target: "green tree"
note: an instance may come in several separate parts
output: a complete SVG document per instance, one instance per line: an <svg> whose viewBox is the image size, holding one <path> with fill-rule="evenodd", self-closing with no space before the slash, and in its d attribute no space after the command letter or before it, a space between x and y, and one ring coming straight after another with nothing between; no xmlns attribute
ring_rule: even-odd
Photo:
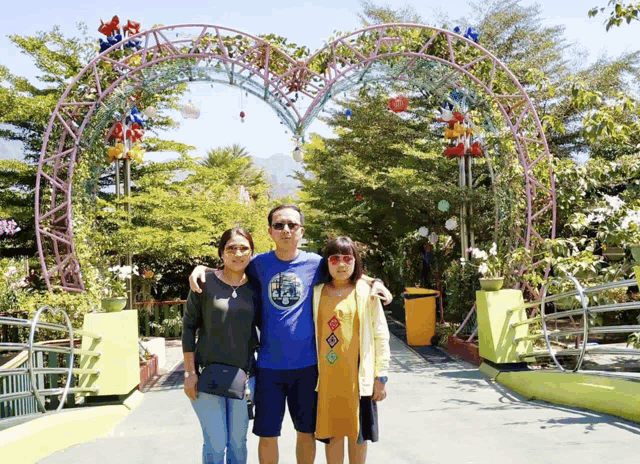
<svg viewBox="0 0 640 464"><path fill-rule="evenodd" d="M607 31L613 26L620 27L625 21L628 25L632 21L636 21L640 19L640 2L622 2L618 0L609 0L608 7L594 7L588 11L588 17L593 17L606 11L609 11L609 15L604 23Z"/></svg>
<svg viewBox="0 0 640 464"><path fill-rule="evenodd" d="M235 144L208 150L206 156L199 162L204 166L213 169L228 169L229 175L226 182L230 185L243 185L249 189L253 190L265 182L262 171L257 169L253 164L249 153L246 148L238 144Z"/></svg>

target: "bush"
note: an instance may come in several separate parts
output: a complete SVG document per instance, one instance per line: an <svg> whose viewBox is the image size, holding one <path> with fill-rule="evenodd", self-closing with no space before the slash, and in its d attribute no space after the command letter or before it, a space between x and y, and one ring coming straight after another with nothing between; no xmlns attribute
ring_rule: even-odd
<svg viewBox="0 0 640 464"><path fill-rule="evenodd" d="M452 261L451 265L444 271L445 279L445 283L444 316L448 323L461 323L467 315L477 299L475 292L480 289L478 269L474 266L465 266L461 265L460 261Z"/></svg>

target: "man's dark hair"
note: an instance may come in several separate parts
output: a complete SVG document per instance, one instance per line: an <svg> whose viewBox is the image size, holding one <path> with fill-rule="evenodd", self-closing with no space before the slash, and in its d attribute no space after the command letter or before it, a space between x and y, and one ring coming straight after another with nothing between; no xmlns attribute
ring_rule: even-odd
<svg viewBox="0 0 640 464"><path fill-rule="evenodd" d="M232 237L236 235L244 237L249 243L251 249L252 255L254 251L254 243L252 237L250 233L244 229L239 227L235 227L227 230L221 236L218 248L219 257L222 258L223 253L227 243Z"/></svg>
<svg viewBox="0 0 640 464"><path fill-rule="evenodd" d="M350 255L354 256L355 260L354 270L349 280L355 282L360 279L364 272L361 258L357 248L352 239L346 236L338 237L331 240L326 244L323 255L324 258L321 264L327 282L331 282L333 279L328 268L328 257L335 254Z"/></svg>
<svg viewBox="0 0 640 464"><path fill-rule="evenodd" d="M298 206L293 204L286 204L282 205L279 205L275 207L270 211L268 215L268 219L269 227L273 226L272 225L272 219L274 214L278 211L284 209L292 209L299 213L300 217L300 224L304 226L304 216L302 212Z"/></svg>

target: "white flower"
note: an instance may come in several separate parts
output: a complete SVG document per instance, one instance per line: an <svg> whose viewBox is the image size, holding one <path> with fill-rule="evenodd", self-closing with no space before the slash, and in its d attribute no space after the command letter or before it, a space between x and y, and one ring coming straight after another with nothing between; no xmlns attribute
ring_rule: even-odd
<svg viewBox="0 0 640 464"><path fill-rule="evenodd" d="M610 196L605 194L604 197L607 202L611 208L615 211L617 211L625 205L625 202L622 200L617 196Z"/></svg>
<svg viewBox="0 0 640 464"><path fill-rule="evenodd" d="M445 222L445 228L448 230L453 230L457 228L458 227L458 223L456 218L454 217L452 217Z"/></svg>
<svg viewBox="0 0 640 464"><path fill-rule="evenodd" d="M482 275L484 275L488 273L489 269L487 264L486 263L482 263L478 268L478 272Z"/></svg>
<svg viewBox="0 0 640 464"><path fill-rule="evenodd" d="M489 254L493 256L497 256L497 245L494 241L489 251Z"/></svg>
<svg viewBox="0 0 640 464"><path fill-rule="evenodd" d="M479 248L474 248L472 252L472 257L475 259L482 260L480 261L485 261L489 258L487 252L477 249Z"/></svg>

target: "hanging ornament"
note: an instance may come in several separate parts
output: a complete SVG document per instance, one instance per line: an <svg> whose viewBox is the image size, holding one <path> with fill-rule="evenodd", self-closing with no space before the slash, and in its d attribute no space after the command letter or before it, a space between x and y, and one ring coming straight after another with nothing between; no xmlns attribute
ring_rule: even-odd
<svg viewBox="0 0 640 464"><path fill-rule="evenodd" d="M428 239L429 241L432 245L436 245L438 241L439 237L437 233L433 232L431 232Z"/></svg>
<svg viewBox="0 0 640 464"><path fill-rule="evenodd" d="M192 102L187 103L182 105L180 109L182 116L186 119L198 119L200 116L200 108Z"/></svg>
<svg viewBox="0 0 640 464"><path fill-rule="evenodd" d="M293 159L297 162L302 162L303 160L303 154L302 149L298 146L296 146L292 152Z"/></svg>
<svg viewBox="0 0 640 464"><path fill-rule="evenodd" d="M450 205L448 201L443 199L443 200L440 201L437 206L438 210L442 212L445 212L449 210Z"/></svg>
<svg viewBox="0 0 640 464"><path fill-rule="evenodd" d="M389 101L389 108L392 112L397 113L405 111L408 107L409 102L408 98L403 96L401 97L391 98Z"/></svg>
<svg viewBox="0 0 640 464"><path fill-rule="evenodd" d="M422 236L423 237L427 237L428 233L429 235L429 230L427 227L423 226L418 229L418 234Z"/></svg>
<svg viewBox="0 0 640 464"><path fill-rule="evenodd" d="M149 106L143 110L143 114L148 117L150 118L154 118L157 117L158 113L156 108L153 106Z"/></svg>
<svg viewBox="0 0 640 464"><path fill-rule="evenodd" d="M348 121L349 119L350 121L352 114L352 110L350 109L346 109L345 113Z"/></svg>
<svg viewBox="0 0 640 464"><path fill-rule="evenodd" d="M240 113L241 122L243 122L244 124L245 113L246 112L242 111Z"/></svg>
<svg viewBox="0 0 640 464"><path fill-rule="evenodd" d="M453 230L457 229L458 225L458 222L456 218L454 217L452 217L445 222L445 228L448 230Z"/></svg>

